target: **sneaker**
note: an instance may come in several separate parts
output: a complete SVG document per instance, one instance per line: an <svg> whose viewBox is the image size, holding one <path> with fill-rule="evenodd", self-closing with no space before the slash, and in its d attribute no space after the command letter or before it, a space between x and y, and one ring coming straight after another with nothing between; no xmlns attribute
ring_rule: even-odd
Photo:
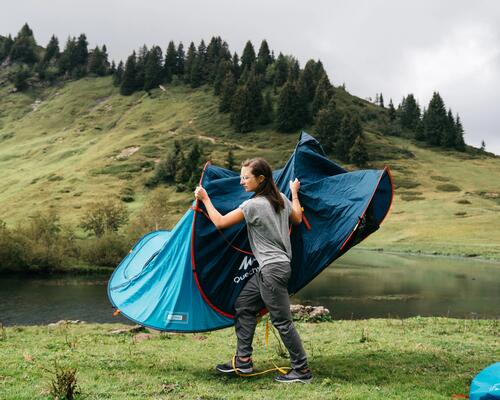
<svg viewBox="0 0 500 400"><path fill-rule="evenodd" d="M233 359L224 364L220 364L216 366L216 370L221 373L226 374L236 374L236 372L239 374L249 374L253 372L253 364L252 359L246 362L242 361L239 357L236 357L235 361L236 371L233 367Z"/></svg>
<svg viewBox="0 0 500 400"><path fill-rule="evenodd" d="M275 381L283 383L311 383L312 379L313 379L311 370L309 369L304 370L300 370L292 369L287 374L283 375L278 375L275 379Z"/></svg>

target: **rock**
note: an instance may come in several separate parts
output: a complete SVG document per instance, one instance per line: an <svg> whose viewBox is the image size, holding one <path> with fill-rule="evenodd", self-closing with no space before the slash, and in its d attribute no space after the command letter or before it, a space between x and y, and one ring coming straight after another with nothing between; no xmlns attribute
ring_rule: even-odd
<svg viewBox="0 0 500 400"><path fill-rule="evenodd" d="M317 322L322 321L326 319L330 319L330 311L326 308L322 306L306 306L298 304L291 304L290 309L294 319L309 322Z"/></svg>
<svg viewBox="0 0 500 400"><path fill-rule="evenodd" d="M86 321L76 320L60 320L60 321L53 323L48 324L49 327L56 326L66 325L73 324L84 324L85 322Z"/></svg>
<svg viewBox="0 0 500 400"><path fill-rule="evenodd" d="M140 147L138 146L131 146L133 147L129 147L122 150L120 154L115 157L116 160L124 160L128 158L139 150Z"/></svg>
<svg viewBox="0 0 500 400"><path fill-rule="evenodd" d="M114 330L108 333L111 335L112 334L117 334L134 333L145 332L147 331L145 327L138 325L133 326L128 328L123 328Z"/></svg>
<svg viewBox="0 0 500 400"><path fill-rule="evenodd" d="M152 337L152 335L148 333L140 333L138 334L133 336L133 339L135 343L141 342L146 340L150 340Z"/></svg>

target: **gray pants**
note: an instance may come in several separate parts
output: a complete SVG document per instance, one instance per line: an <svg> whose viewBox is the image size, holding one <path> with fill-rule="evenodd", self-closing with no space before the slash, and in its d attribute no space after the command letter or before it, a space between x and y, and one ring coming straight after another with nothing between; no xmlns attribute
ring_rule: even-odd
<svg viewBox="0 0 500 400"><path fill-rule="evenodd" d="M291 268L289 263L274 263L265 266L251 277L237 299L235 305L235 327L237 339L237 355L241 357L248 357L252 355L252 343L257 322L257 315L260 310L266 307L269 312L272 323L278 331L282 340L290 355L292 369L302 369L307 367L307 358L300 338L293 323L290 309L289 296L287 289L287 284L291 274Z"/></svg>

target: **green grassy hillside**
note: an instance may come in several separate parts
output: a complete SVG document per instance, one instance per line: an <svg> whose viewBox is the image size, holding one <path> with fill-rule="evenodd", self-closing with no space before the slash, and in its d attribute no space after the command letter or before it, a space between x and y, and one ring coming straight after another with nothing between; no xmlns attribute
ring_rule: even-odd
<svg viewBox="0 0 500 400"><path fill-rule="evenodd" d="M200 140L205 153L216 164L223 165L228 149L232 148L237 161L256 155L265 156L275 168L287 161L296 143L297 135L277 133L272 127L245 134L237 134L230 128L228 115L218 113L218 99L214 97L210 88L192 89L182 86L167 86L165 91L156 88L150 95L140 92L128 97L120 96L108 77L83 79L55 87L31 89L24 93L10 93L11 85L0 83L0 168L2 172L0 183L0 218L10 226L23 221L33 212L57 209L63 222L76 225L90 202L111 197L119 198L122 190L132 188L135 192L135 201L126 205L135 216L152 192L143 185L151 175L156 162L168 153L177 138L185 143ZM392 209L380 230L362 244L366 247L398 250L486 256L500 259L500 157L448 151L420 147L407 138L383 136L376 131L383 110L338 89L337 100L339 107L357 109L370 114L365 129L372 166L378 168L386 164L392 169L396 189ZM168 188L171 194L168 204L170 228L186 210L192 199L192 193L176 193L174 188Z"/></svg>

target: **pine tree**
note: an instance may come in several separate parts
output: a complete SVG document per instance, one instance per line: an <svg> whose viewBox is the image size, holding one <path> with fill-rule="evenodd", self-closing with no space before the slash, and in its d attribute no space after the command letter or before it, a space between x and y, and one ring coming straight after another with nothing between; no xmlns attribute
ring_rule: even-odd
<svg viewBox="0 0 500 400"><path fill-rule="evenodd" d="M420 118L420 108L415 99L414 94L408 94L407 98L403 98L399 115L402 128L410 130L414 132L416 128L418 122Z"/></svg>
<svg viewBox="0 0 500 400"><path fill-rule="evenodd" d="M161 182L171 183L175 182L176 177L178 169L181 167L181 164L184 160L184 155L179 141L175 140L173 149L170 151L165 160L160 162L157 166L155 170L155 176L154 180L156 183Z"/></svg>
<svg viewBox="0 0 500 400"><path fill-rule="evenodd" d="M191 78L195 77L199 77L198 80L197 86L200 86L206 83L208 77L207 62L207 48L205 44L204 40L201 40L197 50L197 56L195 59L196 63L191 67L196 69L195 71L191 70ZM192 85L193 87L193 83L191 81Z"/></svg>
<svg viewBox="0 0 500 400"><path fill-rule="evenodd" d="M183 42L180 42L177 48L176 55L177 55L176 60L176 66L174 74L180 77L182 77L183 76L185 72L184 68L185 62L185 56L184 47L182 43Z"/></svg>
<svg viewBox="0 0 500 400"><path fill-rule="evenodd" d="M149 51L146 45L143 45L138 51L136 65L136 90L141 90L144 88L145 76L145 68L148 55Z"/></svg>
<svg viewBox="0 0 500 400"><path fill-rule="evenodd" d="M113 73L110 70L110 64L108 58L107 48L106 45L103 45L101 49L101 68L105 76L106 75Z"/></svg>
<svg viewBox="0 0 500 400"><path fill-rule="evenodd" d="M165 57L164 66L164 79L166 83L171 83L173 75L177 72L177 67L178 57L176 48L174 42L170 41L167 48Z"/></svg>
<svg viewBox="0 0 500 400"><path fill-rule="evenodd" d="M326 153L329 153L333 151L336 145L338 139L341 120L341 116L336 107L335 101L331 99L326 107L319 110L316 117L315 128L316 135Z"/></svg>
<svg viewBox="0 0 500 400"><path fill-rule="evenodd" d="M256 76L255 71L255 66L253 66L246 84L247 88L248 88L250 101L252 105L253 119L255 122L259 121L261 116L263 105L263 99L261 86L260 79Z"/></svg>
<svg viewBox="0 0 500 400"><path fill-rule="evenodd" d="M96 48L91 51L89 55L88 62L88 72L95 75L100 76L106 76L108 68L107 54L105 50L105 45L102 51L97 45Z"/></svg>
<svg viewBox="0 0 500 400"><path fill-rule="evenodd" d="M231 123L237 132L245 133L253 130L255 123L255 116L253 110L253 106L251 102L250 92L246 85L242 85L237 88L233 98L231 109Z"/></svg>
<svg viewBox="0 0 500 400"><path fill-rule="evenodd" d="M191 69L190 77L189 81L191 85L192 89L200 86L204 83L204 72L203 67L204 63L202 57L198 54L197 54L193 61Z"/></svg>
<svg viewBox="0 0 500 400"><path fill-rule="evenodd" d="M485 151L486 145L484 139L483 141L482 139L481 144L480 150L483 152Z"/></svg>
<svg viewBox="0 0 500 400"><path fill-rule="evenodd" d="M311 123L311 113L309 101L308 89L303 72L302 74L301 72L298 80L296 85L298 98L300 118L302 126Z"/></svg>
<svg viewBox="0 0 500 400"><path fill-rule="evenodd" d="M434 92L432 97L429 103L424 121L424 132L427 142L432 145L437 146L441 144L444 132L448 123L446 111L444 103L438 92Z"/></svg>
<svg viewBox="0 0 500 400"><path fill-rule="evenodd" d="M333 87L330 82L328 77L325 73L319 81L315 91L315 94L312 105L312 114L314 118L317 113L321 108L325 107L333 96Z"/></svg>
<svg viewBox="0 0 500 400"><path fill-rule="evenodd" d="M71 71L72 75L77 78L83 77L85 75L89 56L88 47L88 43L86 37L86 35L82 33L77 39L73 57L74 57L74 67Z"/></svg>
<svg viewBox="0 0 500 400"><path fill-rule="evenodd" d="M185 62L184 69L184 80L186 83L190 82L192 67L197 54L196 48L193 42L191 42L189 47L188 50Z"/></svg>
<svg viewBox="0 0 500 400"><path fill-rule="evenodd" d="M239 61L239 58L236 52L235 52L232 58L232 62L233 74L236 80L239 80L241 72Z"/></svg>
<svg viewBox="0 0 500 400"><path fill-rule="evenodd" d="M113 85L116 86L120 86L122 82L124 72L124 68L123 63L124 62L120 61L113 75Z"/></svg>
<svg viewBox="0 0 500 400"><path fill-rule="evenodd" d="M233 170L236 163L233 152L230 148L229 151L228 151L225 163L227 169L232 171Z"/></svg>
<svg viewBox="0 0 500 400"><path fill-rule="evenodd" d="M58 59L60 55L59 42L56 36L52 35L46 48L42 61L44 64L48 64L52 59L56 60Z"/></svg>
<svg viewBox="0 0 500 400"><path fill-rule="evenodd" d="M389 118L392 123L396 118L396 111L393 104L392 99L391 97L389 104Z"/></svg>
<svg viewBox="0 0 500 400"><path fill-rule="evenodd" d="M268 65L272 64L272 60L268 44L266 40L262 40L257 57L257 63L256 70L258 74L264 74L266 70Z"/></svg>
<svg viewBox="0 0 500 400"><path fill-rule="evenodd" d="M259 120L260 124L265 125L271 123L273 120L273 106L270 91L267 91L264 97L264 101L262 109L262 112Z"/></svg>
<svg viewBox="0 0 500 400"><path fill-rule="evenodd" d="M0 62L1 62L6 59L9 55L14 42L11 35L9 34L4 40L0 47Z"/></svg>
<svg viewBox="0 0 500 400"><path fill-rule="evenodd" d="M308 101L311 102L313 101L316 88L318 84L319 80L317 73L318 68L316 62L310 58L307 62L302 73L303 77L307 90Z"/></svg>
<svg viewBox="0 0 500 400"><path fill-rule="evenodd" d="M154 88L158 87L158 85L162 83L164 75L162 65L162 52L160 46L153 46L148 53L145 64L144 73L144 90L148 91Z"/></svg>
<svg viewBox="0 0 500 400"><path fill-rule="evenodd" d="M221 92L223 82L225 77L228 72L232 71L232 65L230 61L225 60L221 60L218 66L215 78L213 83L214 91L214 95L218 96Z"/></svg>
<svg viewBox="0 0 500 400"><path fill-rule="evenodd" d="M282 132L292 132L302 127L303 122L301 119L301 113L297 90L296 86L293 82L287 81L281 90L278 99L276 118L277 129Z"/></svg>
<svg viewBox="0 0 500 400"><path fill-rule="evenodd" d="M359 119L356 115L356 117L349 113L349 114L344 115L340 126L340 130L335 150L337 157L346 162L350 161L349 157L350 151L355 141L358 136L362 135L362 127Z"/></svg>
<svg viewBox="0 0 500 400"><path fill-rule="evenodd" d="M28 80L31 76L31 72L30 72L29 68L28 68L24 66L20 66L15 73L13 77L13 83L15 87L18 91L23 91L27 89L28 87Z"/></svg>
<svg viewBox="0 0 500 400"><path fill-rule="evenodd" d="M379 98L379 106L383 108L384 108L384 102L383 95L384 94L380 93Z"/></svg>
<svg viewBox="0 0 500 400"><path fill-rule="evenodd" d="M38 58L36 52L36 42L33 35L33 31L29 27L27 23L25 23L14 40L11 47L9 56L11 61L15 61L32 65L38 61Z"/></svg>
<svg viewBox="0 0 500 400"><path fill-rule="evenodd" d="M136 55L135 50L127 59L123 76L120 87L120 93L123 95L131 95L137 88L137 72L136 59Z"/></svg>
<svg viewBox="0 0 500 400"><path fill-rule="evenodd" d="M294 82L298 81L300 74L300 66L298 60L292 57L291 56L288 65L288 69L287 80L290 81Z"/></svg>
<svg viewBox="0 0 500 400"><path fill-rule="evenodd" d="M221 60L222 39L218 36L219 37L212 37L210 42L207 47L206 56L206 78L208 83L213 83L216 78L219 64Z"/></svg>
<svg viewBox="0 0 500 400"><path fill-rule="evenodd" d="M441 146L448 148L454 148L456 139L456 130L455 121L451 109L448 110L447 118L445 126L443 130L443 135L441 139Z"/></svg>
<svg viewBox="0 0 500 400"><path fill-rule="evenodd" d="M458 113L456 117L455 128L456 137L455 140L455 148L459 151L465 151L465 144L463 134L464 136L464 130L460 120Z"/></svg>
<svg viewBox="0 0 500 400"><path fill-rule="evenodd" d="M282 55L284 54L280 53L275 63L275 72L273 85L276 89L284 85L287 80L288 70L288 64L286 58Z"/></svg>
<svg viewBox="0 0 500 400"><path fill-rule="evenodd" d="M241 57L241 68L243 72L246 69L250 70L252 66L255 62L256 60L256 56L255 51L253 45L251 41L247 41Z"/></svg>
<svg viewBox="0 0 500 400"><path fill-rule="evenodd" d="M233 97L235 93L236 89L236 82L232 72L228 71L222 84L221 89L221 96L219 104L219 112L227 112L231 111L233 101Z"/></svg>
<svg viewBox="0 0 500 400"><path fill-rule="evenodd" d="M415 139L419 140L420 141L425 141L426 139L425 128L427 116L427 112L425 107L424 107L422 115L422 117L417 124L415 131Z"/></svg>
<svg viewBox="0 0 500 400"><path fill-rule="evenodd" d="M188 189L194 190L199 181L201 173L201 163L203 155L202 149L197 141L191 148L185 161L187 170L190 172L188 182Z"/></svg>
<svg viewBox="0 0 500 400"><path fill-rule="evenodd" d="M362 135L358 135L354 142L354 143L349 152L350 161L360 167L364 167L367 163L369 158L365 143Z"/></svg>
<svg viewBox="0 0 500 400"><path fill-rule="evenodd" d="M72 37L68 37L65 47L63 51L59 60L59 69L62 74L70 74L77 65L76 50L76 38Z"/></svg>

